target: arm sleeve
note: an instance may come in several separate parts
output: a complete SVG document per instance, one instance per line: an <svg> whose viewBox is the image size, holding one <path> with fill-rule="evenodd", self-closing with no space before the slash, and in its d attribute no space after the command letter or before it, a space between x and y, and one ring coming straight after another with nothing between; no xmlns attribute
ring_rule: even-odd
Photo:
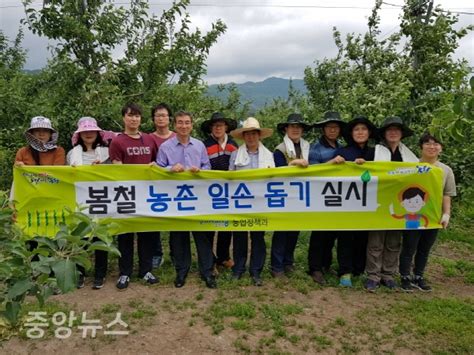
<svg viewBox="0 0 474 355"><path fill-rule="evenodd" d="M169 169L172 167L168 165L168 161L165 149L162 145L158 151L157 157L156 158L156 162L158 166Z"/></svg>
<svg viewBox="0 0 474 355"><path fill-rule="evenodd" d="M279 150L275 150L275 152L273 153L275 165L277 167L286 166L288 165L285 157L283 153Z"/></svg>
<svg viewBox="0 0 474 355"><path fill-rule="evenodd" d="M113 160L122 162L123 160L123 155L120 149L119 150L120 147L118 143L116 141L112 140L109 147L109 155L111 162L115 161Z"/></svg>
<svg viewBox="0 0 474 355"><path fill-rule="evenodd" d="M443 195L448 196L452 196L450 197L456 196L456 186L455 179L453 171L449 168L447 172L446 181L443 190Z"/></svg>
<svg viewBox="0 0 474 355"><path fill-rule="evenodd" d="M319 152L316 148L316 144L315 144L311 146L309 153L308 162L310 165L323 163L322 162L321 159Z"/></svg>
<svg viewBox="0 0 474 355"><path fill-rule="evenodd" d="M67 153L66 157L66 161L67 165L71 165L71 158L73 149L72 151L72 149Z"/></svg>
<svg viewBox="0 0 474 355"><path fill-rule="evenodd" d="M211 170L211 166L209 158L206 147L203 145L202 144L201 155L201 165L200 169L205 170Z"/></svg>
<svg viewBox="0 0 474 355"><path fill-rule="evenodd" d="M54 158L53 165L65 165L66 162L65 151L62 147L57 147L56 153Z"/></svg>
<svg viewBox="0 0 474 355"><path fill-rule="evenodd" d="M24 148L20 148L17 152L15 158L15 162L24 162L24 155L23 157Z"/></svg>
<svg viewBox="0 0 474 355"><path fill-rule="evenodd" d="M233 152L232 151L231 156L229 162L229 171L233 171L237 170L235 168L235 161L237 153L237 150Z"/></svg>

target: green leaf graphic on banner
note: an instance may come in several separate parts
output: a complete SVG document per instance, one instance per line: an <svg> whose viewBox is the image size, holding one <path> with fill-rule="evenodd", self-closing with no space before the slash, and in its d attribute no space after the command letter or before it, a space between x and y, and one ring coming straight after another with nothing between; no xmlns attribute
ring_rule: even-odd
<svg viewBox="0 0 474 355"><path fill-rule="evenodd" d="M54 225L57 225L58 223L56 210L53 210L53 217Z"/></svg>
<svg viewBox="0 0 474 355"><path fill-rule="evenodd" d="M368 170L366 170L361 176L361 181L366 183L371 181L371 176Z"/></svg>
<svg viewBox="0 0 474 355"><path fill-rule="evenodd" d="M40 220L41 222L40 213L39 211L36 211L36 220L37 226L40 226L41 225Z"/></svg>
<svg viewBox="0 0 474 355"><path fill-rule="evenodd" d="M32 225L32 215L30 211L28 211L27 214L27 219L28 227L31 227Z"/></svg>
<svg viewBox="0 0 474 355"><path fill-rule="evenodd" d="M49 217L48 212L49 211L45 210L45 225L48 226L49 224Z"/></svg>

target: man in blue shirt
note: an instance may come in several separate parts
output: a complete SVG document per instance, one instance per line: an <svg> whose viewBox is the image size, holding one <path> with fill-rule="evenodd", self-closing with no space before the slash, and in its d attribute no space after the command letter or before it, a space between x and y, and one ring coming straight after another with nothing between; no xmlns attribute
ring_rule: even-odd
<svg viewBox="0 0 474 355"><path fill-rule="evenodd" d="M314 143L310 148L309 155L309 164L338 163L337 150L343 147L338 141L346 124L342 119L338 112L326 112L322 121L315 124L314 127L321 128L323 135L319 138L318 142ZM313 231L310 238L310 242L308 252L308 259L309 273L314 281L321 285L325 285L324 271L328 271L332 262L332 252L338 232L336 231Z"/></svg>
<svg viewBox="0 0 474 355"><path fill-rule="evenodd" d="M177 173L188 171L196 173L202 170L210 170L211 168L206 148L200 140L191 137L191 133L193 126L192 114L180 110L175 116L175 128L176 136L169 139L160 146L156 161L159 166L169 169L172 172ZM178 231L176 232L170 232L170 245L172 253L174 257L174 262L177 275L174 283L177 288L183 287L191 265L190 231ZM213 265L213 258L212 247L209 240L206 236L206 232L192 232L196 246L200 273L208 288L216 288L217 286L215 278L212 273Z"/></svg>

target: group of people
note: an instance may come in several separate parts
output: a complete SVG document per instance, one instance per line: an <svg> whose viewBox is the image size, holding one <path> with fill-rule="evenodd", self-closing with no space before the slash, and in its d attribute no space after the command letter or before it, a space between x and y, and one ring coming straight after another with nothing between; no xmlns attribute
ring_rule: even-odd
<svg viewBox="0 0 474 355"><path fill-rule="evenodd" d="M124 129L121 133L107 132L101 129L93 117L81 117L72 138L73 147L66 156L64 149L57 144L58 132L53 128L49 119L41 116L34 117L25 134L27 145L17 152L15 166L33 165L155 164L177 174L184 171L197 173L201 170L240 170L295 166L306 167L313 164L342 164L347 161L363 164L367 161L425 162L440 167L443 171L442 227L446 228L449 222L452 196L456 195L455 176L449 167L438 160L443 144L434 136L426 132L419 138L420 159L401 141L414 132L397 116L387 117L380 127L376 127L367 117L358 116L346 123L337 112L326 112L320 122L313 124L306 122L301 114L291 113L285 121L278 124L277 129L283 139L272 153L261 141L273 134L273 129L261 127L257 119L249 116L237 129L237 122L217 112L201 124L200 128L207 137L203 142L191 136L194 122L192 113L179 111L173 115L169 105L162 103L152 108L151 117L156 130L149 134L141 132L142 109L134 103L123 106L122 112ZM437 237L438 229L414 229L403 231L312 231L308 251L308 272L314 282L323 286L332 263L333 248L337 243L337 253L339 284L345 287L352 287L352 276L367 273L365 288L372 293L381 285L391 289L398 287L394 277L399 271L402 291L411 292L415 289L431 291L423 276L430 251ZM233 279L240 279L246 271L250 238L250 260L248 269L254 285L261 286L266 254L265 231L233 232L174 231L169 234L170 255L176 271L175 288L184 287L191 264L190 238L192 234L196 247L200 276L208 288L217 288L216 267L231 269ZM159 282L152 270L160 267L163 259L162 240L159 232L137 232L138 276L150 285ZM275 231L272 236L270 269L272 277L281 278L294 271L294 253L300 231ZM119 258L119 277L115 286L120 290L127 289L133 271L134 233L117 235L118 248L121 254ZM107 252L96 250L95 255L95 274L92 288L99 289L103 287L107 269ZM302 137L312 128L321 129L320 139L312 145ZM84 286L85 270L80 269L79 288ZM378 143L374 146L369 145L371 138ZM216 237L216 252L212 251ZM235 140L243 141L240 147ZM172 121L174 132L169 128ZM343 138L347 144L340 144Z"/></svg>

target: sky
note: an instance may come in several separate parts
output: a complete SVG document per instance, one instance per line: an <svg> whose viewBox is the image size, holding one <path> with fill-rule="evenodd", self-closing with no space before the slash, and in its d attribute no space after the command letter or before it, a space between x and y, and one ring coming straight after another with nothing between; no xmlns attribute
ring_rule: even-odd
<svg viewBox="0 0 474 355"><path fill-rule="evenodd" d="M220 18L227 26L227 31L211 49L207 62L208 73L203 79L209 84L234 82L259 81L272 76L297 79L303 78L306 66L314 66L314 61L334 57L337 51L332 36L332 29L335 25L342 35L349 33L365 33L367 26L367 19L375 2L374 0L333 0L329 1L317 0L192 0L188 10L191 17L192 25L204 31L209 30L211 23ZM0 29L12 40L15 36L25 13L20 0L0 0ZM34 35L26 29L23 46L28 52L25 69L38 69L45 66L49 53L47 40ZM399 18L404 0L387 0L380 13L381 19L381 39L398 30ZM474 68L474 33L472 32L459 42L460 46L455 54L455 58L465 58ZM470 0L435 0L435 4L456 12L474 13L474 2ZM150 10L158 15L172 3L167 0L150 0ZM458 27L474 24L474 14L460 14ZM43 0L33 0L33 5L41 6ZM128 1L116 1L122 3Z"/></svg>

